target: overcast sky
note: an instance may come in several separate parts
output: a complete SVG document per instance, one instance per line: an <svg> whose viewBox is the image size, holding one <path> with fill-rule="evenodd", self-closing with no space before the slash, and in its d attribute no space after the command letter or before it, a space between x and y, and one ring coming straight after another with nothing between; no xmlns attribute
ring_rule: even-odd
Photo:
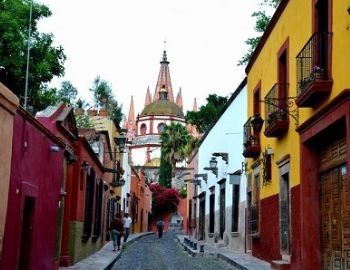
<svg viewBox="0 0 350 270"><path fill-rule="evenodd" d="M244 42L248 37L255 36L253 19L250 15L259 8L258 4L261 0L112 0L40 0L50 8L53 14L50 18L41 21L39 31L53 33L55 37L55 45L62 45L67 57L65 64L65 77L53 81L53 86L58 86L62 80L69 80L79 90L79 95L91 101L90 89L93 80L97 75L111 83L115 97L123 106L124 114L128 114L131 94L134 96L136 114L141 111L144 105L146 90L149 85L152 97L156 85L165 39L173 89L175 97L181 86L185 110L191 110L195 96L199 106L204 105L206 97L211 93L226 96L233 92L245 76L244 68L236 65L248 48Z"/></svg>

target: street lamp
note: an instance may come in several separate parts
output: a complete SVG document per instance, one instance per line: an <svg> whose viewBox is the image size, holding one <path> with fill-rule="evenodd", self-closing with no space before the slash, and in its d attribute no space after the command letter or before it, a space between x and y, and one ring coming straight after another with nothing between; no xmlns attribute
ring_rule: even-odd
<svg viewBox="0 0 350 270"><path fill-rule="evenodd" d="M255 133L259 133L261 131L263 123L264 123L264 121L260 115L259 113L256 113L252 119L251 122L251 124Z"/></svg>
<svg viewBox="0 0 350 270"><path fill-rule="evenodd" d="M209 167L205 167L202 169L207 170L211 170L213 174L217 177L218 176L218 172L217 163L218 163L215 157L212 157L210 161L209 162Z"/></svg>

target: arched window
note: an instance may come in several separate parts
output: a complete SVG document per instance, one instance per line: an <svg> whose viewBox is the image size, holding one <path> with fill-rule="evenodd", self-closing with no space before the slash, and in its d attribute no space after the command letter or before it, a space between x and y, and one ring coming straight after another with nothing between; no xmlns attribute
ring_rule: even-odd
<svg viewBox="0 0 350 270"><path fill-rule="evenodd" d="M165 128L165 124L164 123L160 123L159 125L158 123L158 133L159 133L163 132Z"/></svg>
<svg viewBox="0 0 350 270"><path fill-rule="evenodd" d="M143 123L140 128L140 131L141 135L145 135L147 130L147 127L145 123Z"/></svg>

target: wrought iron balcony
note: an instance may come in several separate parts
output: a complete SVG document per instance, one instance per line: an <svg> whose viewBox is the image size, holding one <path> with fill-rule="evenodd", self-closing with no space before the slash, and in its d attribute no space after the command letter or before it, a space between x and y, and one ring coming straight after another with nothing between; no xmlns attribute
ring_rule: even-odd
<svg viewBox="0 0 350 270"><path fill-rule="evenodd" d="M243 156L247 158L253 157L252 158L259 156L261 150L259 133L255 133L253 129L252 120L255 117L250 117L246 123L244 125L244 132L243 145L244 147L243 152Z"/></svg>
<svg viewBox="0 0 350 270"><path fill-rule="evenodd" d="M330 94L333 82L330 71L331 47L332 33L314 33L297 56L297 86L298 96L296 102L299 107L312 107L318 103L328 95Z"/></svg>
<svg viewBox="0 0 350 270"><path fill-rule="evenodd" d="M278 137L285 133L288 129L289 125L289 109L291 106L291 102L294 103L292 98L287 97L288 89L288 84L282 84L276 83L268 93L265 97L264 101L265 105L265 118L266 120L264 133L266 137Z"/></svg>

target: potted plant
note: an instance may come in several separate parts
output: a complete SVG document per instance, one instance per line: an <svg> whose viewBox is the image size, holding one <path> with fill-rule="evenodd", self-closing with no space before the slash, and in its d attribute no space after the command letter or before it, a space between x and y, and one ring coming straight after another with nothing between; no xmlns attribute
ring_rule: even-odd
<svg viewBox="0 0 350 270"><path fill-rule="evenodd" d="M324 67L323 69L322 67L315 65L317 66L314 66L312 71L313 72L312 75L314 78L324 78L326 74L325 73Z"/></svg>

